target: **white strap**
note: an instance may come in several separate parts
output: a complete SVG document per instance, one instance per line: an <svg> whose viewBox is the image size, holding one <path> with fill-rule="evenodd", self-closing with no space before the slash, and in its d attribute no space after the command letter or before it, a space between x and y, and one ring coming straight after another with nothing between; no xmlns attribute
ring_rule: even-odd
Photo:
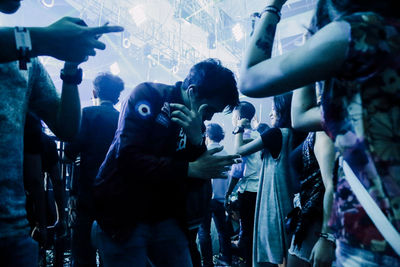
<svg viewBox="0 0 400 267"><path fill-rule="evenodd" d="M394 227L364 187L354 173L345 160L343 160L343 169L347 180L350 185L353 192L364 209L379 231L385 239L391 246L398 255L400 255L400 234Z"/></svg>

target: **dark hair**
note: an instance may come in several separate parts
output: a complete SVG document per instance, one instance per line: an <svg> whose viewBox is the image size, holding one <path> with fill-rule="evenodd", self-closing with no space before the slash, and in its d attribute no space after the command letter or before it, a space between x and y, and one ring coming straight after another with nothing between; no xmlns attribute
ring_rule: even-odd
<svg viewBox="0 0 400 267"><path fill-rule="evenodd" d="M206 130L206 136L210 138L212 141L220 143L219 142L224 139L225 135L224 131L220 125L216 123L211 123L207 125Z"/></svg>
<svg viewBox="0 0 400 267"><path fill-rule="evenodd" d="M332 21L329 14L329 7L327 1L328 0L319 0L317 3L311 22L308 28L307 28L309 35L306 37L309 37L328 24Z"/></svg>
<svg viewBox="0 0 400 267"><path fill-rule="evenodd" d="M291 128L291 110L292 92L287 93L276 96L274 96L273 101L274 107L277 114L277 121L274 127L281 128Z"/></svg>
<svg viewBox="0 0 400 267"><path fill-rule="evenodd" d="M186 90L192 84L196 86L195 93L197 97L209 99L216 97L220 98L224 103L228 110L228 111L232 111L239 101L237 85L235 77L232 71L222 66L220 60L210 58L196 64L190 69L189 73L183 82L182 88Z"/></svg>
<svg viewBox="0 0 400 267"><path fill-rule="evenodd" d="M369 11L378 13L384 16L399 18L399 13L397 8L398 0L375 1L377 0L328 0L329 8L333 8L337 10L337 12L344 15L348 15L352 13L359 12L367 12Z"/></svg>
<svg viewBox="0 0 400 267"><path fill-rule="evenodd" d="M254 105L249 102L245 101L240 101L239 105L235 107L236 108L233 110L237 110L239 114L239 119L243 119L244 118L250 120L254 117L256 111Z"/></svg>
<svg viewBox="0 0 400 267"><path fill-rule="evenodd" d="M99 98L103 100L108 100L115 104L117 103L121 92L122 91L124 90L124 84L123 80L119 77L111 74L112 73L100 73L95 79L93 83L95 90L97 93Z"/></svg>

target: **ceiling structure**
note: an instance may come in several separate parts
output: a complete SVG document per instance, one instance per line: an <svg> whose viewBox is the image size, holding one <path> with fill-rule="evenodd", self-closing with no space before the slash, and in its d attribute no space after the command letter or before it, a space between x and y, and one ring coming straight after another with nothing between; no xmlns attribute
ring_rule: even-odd
<svg viewBox="0 0 400 267"><path fill-rule="evenodd" d="M190 67L201 60L210 57L218 58L237 74L244 51L248 41L248 34L251 30L251 14L264 8L264 1L260 0L153 0L149 1L139 0L64 0L80 11L81 18L92 20L92 24L102 25L106 20L113 24L119 24L125 26L125 31L121 38L121 45L116 49L124 56L128 55L132 58L138 59L143 58L142 63L148 61L151 66L146 73L145 77L141 77L142 81L149 81L153 79L162 82L160 69L172 76L172 80L182 79L187 73ZM313 9L318 0L289 0L282 10L282 19L277 28L277 36L274 48L273 55L281 54L303 44L304 40L303 36L311 19ZM242 96L242 100L247 100L254 104L257 110L258 119L263 122L268 122L271 99L251 99ZM212 121L219 123L229 133L233 130L229 115L216 114ZM147 19L138 26L131 11L131 9L140 6ZM233 136L228 133L223 143L228 152L232 152ZM239 24L244 34L240 40L236 40L232 28ZM138 70L133 64L133 60L124 60L131 68L131 73ZM152 70L156 72L152 77Z"/></svg>
<svg viewBox="0 0 400 267"><path fill-rule="evenodd" d="M155 69L161 69L170 76L169 80L175 80L184 78L190 66L203 59L210 57L219 58L223 63L237 74L244 51L248 41L248 34L251 30L251 23L250 14L263 9L265 1L259 0L25 0L20 11L11 18L20 16L17 25L26 22L30 25L48 24L49 18L58 18L66 15L82 17L91 26L102 25L106 22L124 26L126 30L121 34L107 34L102 39L112 48L101 54L109 54L112 49L114 56L102 57L104 64L111 65L118 62L120 71L129 70L130 78L136 80L131 83L153 79L151 72ZM317 0L289 0L282 10L282 20L278 25L276 43L273 55L279 54L302 44L303 40L302 36L310 20L311 14ZM102 66L96 57L94 65L87 63L86 78L91 79ZM48 58L43 61L49 65L54 65L58 68L61 63ZM42 12L40 16L29 16L35 8L35 14ZM8 17L5 22L12 21ZM2 18L0 14L0 23Z"/></svg>
<svg viewBox="0 0 400 267"><path fill-rule="evenodd" d="M83 82L79 87L82 108L91 104L92 81L99 72L114 71L124 80L126 89L120 99L124 99L137 84L146 81L156 81L171 84L185 77L190 67L201 60L210 57L219 58L223 64L231 69L237 74L251 28L250 15L263 9L265 4L264 0L23 0L21 9L17 13L9 16L0 13L0 25L11 26L45 26L64 16L82 17L89 26L98 26L108 22L112 25L122 25L126 30L122 33L105 35L100 39L108 45L106 50L97 52L97 57L91 57L89 61L81 64L84 74ZM277 28L273 55L281 54L303 44L303 35L310 21L313 8L318 0L289 0L282 10L282 19ZM40 57L59 91L62 83L58 74L64 62L48 57ZM242 98L253 103L256 107L259 120L267 123L271 103L271 99L250 99L242 96ZM212 120L221 124L227 133L233 131L229 115L217 114ZM229 152L233 142L232 136L228 133L223 143Z"/></svg>
<svg viewBox="0 0 400 267"><path fill-rule="evenodd" d="M162 66L166 70L170 70L172 75L178 78L184 77L189 67L207 57L218 57L226 65L237 72L247 40L245 32L249 32L251 23L250 14L263 9L263 1L249 0L156 0L149 1L137 0L64 0L80 12L80 17L100 25L107 21L111 23L125 26L125 31L122 35L120 42L125 54L138 58L144 55L155 64ZM307 25L316 0L291 0L285 5L282 11L283 17L277 32L280 43L277 50L280 54L289 41L299 46L302 42L302 35ZM236 41L231 29L238 23L241 27L244 37ZM133 9L141 7L141 14L133 14ZM139 23L135 20L135 16L142 16L144 20Z"/></svg>

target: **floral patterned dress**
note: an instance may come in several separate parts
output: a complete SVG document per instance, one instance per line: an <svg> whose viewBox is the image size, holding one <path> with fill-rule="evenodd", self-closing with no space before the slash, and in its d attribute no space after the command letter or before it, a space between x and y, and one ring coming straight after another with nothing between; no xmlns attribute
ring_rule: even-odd
<svg viewBox="0 0 400 267"><path fill-rule="evenodd" d="M334 139L335 146L395 228L400 232L400 20L386 19L374 13L368 12L363 12L340 18L349 24L351 28L351 33L347 58L339 73L330 81L325 86L322 98L323 116L327 133ZM336 231L338 240L352 246L372 251L395 256L394 252L373 224L353 193L344 176L343 170L339 168L335 183L334 209L330 224Z"/></svg>

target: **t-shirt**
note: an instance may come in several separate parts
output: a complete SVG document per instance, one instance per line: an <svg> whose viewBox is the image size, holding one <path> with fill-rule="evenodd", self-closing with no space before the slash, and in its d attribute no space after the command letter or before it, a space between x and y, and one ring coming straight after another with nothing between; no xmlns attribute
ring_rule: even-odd
<svg viewBox="0 0 400 267"><path fill-rule="evenodd" d="M0 64L0 238L20 236L27 235L29 230L25 207L25 193L23 183L23 141L25 118L28 108L33 112L40 117L46 116L46 108L60 100L51 79L48 74L37 59L32 59L32 63L28 69L24 71L19 70L18 62Z"/></svg>
<svg viewBox="0 0 400 267"><path fill-rule="evenodd" d="M254 153L246 156L246 160L242 179L238 183L238 192L242 193L246 191L251 192L257 192L258 188L259 178L262 165L261 152L262 151L258 151ZM255 130L246 129L243 135L245 139L252 139L252 140L256 139L261 135Z"/></svg>
<svg viewBox="0 0 400 267"><path fill-rule="evenodd" d="M374 13L367 12L354 14L341 19L350 25L349 48L346 60L334 79L326 83L322 98L323 116L327 133L332 137L336 148L347 162L372 197L397 230L400 231L400 36L400 20L390 19L385 19ZM338 240L352 246L386 254L395 255L393 251L376 228L355 196L345 178L343 170L339 168L335 183L334 206L331 225L336 231Z"/></svg>
<svg viewBox="0 0 400 267"><path fill-rule="evenodd" d="M212 198L220 201L224 202L225 198L225 195L228 189L229 183L229 179L219 178L216 177L212 179L212 189L213 191ZM208 151L209 150L220 147L221 146L217 143L212 143L207 146ZM213 155L219 156L223 156L227 155L227 151L223 150Z"/></svg>

